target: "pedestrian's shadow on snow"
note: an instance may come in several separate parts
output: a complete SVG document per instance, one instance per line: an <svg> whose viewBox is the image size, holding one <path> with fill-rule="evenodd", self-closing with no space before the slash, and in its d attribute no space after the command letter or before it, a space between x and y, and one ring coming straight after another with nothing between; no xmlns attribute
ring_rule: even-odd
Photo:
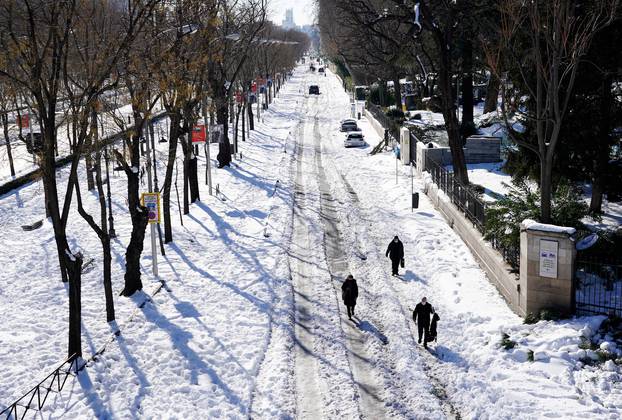
<svg viewBox="0 0 622 420"><path fill-rule="evenodd" d="M381 341L383 345L388 344L388 338L377 329L374 325L367 321L363 320L356 323L357 327L364 332L368 332Z"/></svg>
<svg viewBox="0 0 622 420"><path fill-rule="evenodd" d="M440 360L444 362L448 362L456 365L460 367L467 367L467 362L460 355L447 347L443 345L435 345L433 348L436 357Z"/></svg>
<svg viewBox="0 0 622 420"><path fill-rule="evenodd" d="M427 282L422 278L410 270L406 270L402 276L400 276L402 280L406 281L407 282L411 282L415 281L427 285Z"/></svg>

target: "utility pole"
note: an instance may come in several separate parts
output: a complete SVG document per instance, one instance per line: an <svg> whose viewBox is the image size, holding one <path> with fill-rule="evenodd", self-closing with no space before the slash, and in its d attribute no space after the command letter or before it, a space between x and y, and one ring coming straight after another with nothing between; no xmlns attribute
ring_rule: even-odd
<svg viewBox="0 0 622 420"><path fill-rule="evenodd" d="M155 132L152 121L151 119L148 128L149 128L149 132L151 139L151 149L153 150L153 154L152 159L154 171L154 187L157 193L159 192L158 179L157 173L155 137ZM165 257L165 251L163 242L162 237L162 231L159 222L157 225L158 235L161 253Z"/></svg>
<svg viewBox="0 0 622 420"><path fill-rule="evenodd" d="M203 112L204 126L206 141L205 145L206 151L206 182L209 187L209 194L213 195L212 185L211 168L210 142L209 134L212 134L207 131L208 124L207 105L207 99L205 96L203 99Z"/></svg>
<svg viewBox="0 0 622 420"><path fill-rule="evenodd" d="M158 265L157 258L156 235L156 228L154 223L150 223L151 242L152 260L152 269L154 277L158 279ZM151 146L150 141L146 138L146 153L147 157L146 161L148 180L148 192L153 193L152 175ZM150 135L149 131L149 127L151 124L151 120L149 119L147 127L146 134L148 136Z"/></svg>

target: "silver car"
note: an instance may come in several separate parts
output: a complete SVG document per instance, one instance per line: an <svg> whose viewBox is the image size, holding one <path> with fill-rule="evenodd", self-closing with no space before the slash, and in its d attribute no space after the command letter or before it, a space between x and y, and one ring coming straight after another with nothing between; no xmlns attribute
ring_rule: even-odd
<svg viewBox="0 0 622 420"><path fill-rule="evenodd" d="M365 142L363 133L359 131L356 131L352 132L348 132L344 141L344 147L348 148L349 147L361 147L366 145L366 142Z"/></svg>

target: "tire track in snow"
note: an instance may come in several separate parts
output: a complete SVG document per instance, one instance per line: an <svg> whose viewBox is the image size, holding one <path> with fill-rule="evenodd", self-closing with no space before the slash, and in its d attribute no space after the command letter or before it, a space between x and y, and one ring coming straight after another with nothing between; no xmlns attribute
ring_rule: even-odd
<svg viewBox="0 0 622 420"><path fill-rule="evenodd" d="M359 408L362 419L379 419L386 418L386 414L381 396L382 390L378 380L378 376L374 370L366 350L366 342L368 336L355 327L352 321L346 320L344 311L340 310L341 327L346 337L347 342L349 363L354 382L358 385ZM321 213L324 230L324 246L325 256L328 262L333 285L337 288L347 274L349 267L347 255L339 229L338 203L331 194L322 162L322 148L320 143L321 137L319 130L319 119L316 115L314 127L315 158L320 190L320 201ZM339 303L338 289L336 289L336 299Z"/></svg>
<svg viewBox="0 0 622 420"><path fill-rule="evenodd" d="M303 159L304 149L300 143L304 137L304 123L301 122L297 134L297 163L296 170L294 208L294 226L292 242L290 246L289 257L292 262L292 278L295 294L295 367L296 397L296 413L298 418L310 418L317 414L317 410L324 406L320 390L320 382L317 375L318 367L313 353L314 345L313 305L310 298L313 294L310 281L312 269L304 258L313 252L302 244L308 245L309 228L304 216L306 208L306 193L303 180Z"/></svg>
<svg viewBox="0 0 622 420"><path fill-rule="evenodd" d="M288 392L295 387L295 355L291 353L294 346L294 330L295 320L291 262L287 259L284 263L288 283L287 296L278 295L274 316L276 318L271 325L269 341L260 364L254 386L251 394L249 406L249 419L278 418L289 418L295 414L296 396ZM289 247L293 239L294 231L293 225L295 206L295 193L294 188L295 174L293 169L298 152L297 143L288 146L287 141L292 139L291 130L284 142L283 147L286 154L281 160L282 171L278 178L282 181L281 188L285 188L292 206L289 215L283 219L288 224L287 233L283 237L283 247ZM296 113L300 116L304 114L304 101L296 101ZM298 131L303 122L299 117L297 122L293 128ZM287 365L284 370L283 364ZM292 80L287 83L295 82Z"/></svg>
<svg viewBox="0 0 622 420"><path fill-rule="evenodd" d="M296 318L295 333L297 410L295 418L325 419L360 418L357 393L349 363L345 338L341 327L337 300L324 253L323 243L324 231L322 225L317 170L314 164L314 149L312 134L314 114L321 112L321 103L317 97L307 98L307 111L304 116L304 124L300 127L298 135L298 161L296 179L294 240L291 245L290 256L295 297Z"/></svg>

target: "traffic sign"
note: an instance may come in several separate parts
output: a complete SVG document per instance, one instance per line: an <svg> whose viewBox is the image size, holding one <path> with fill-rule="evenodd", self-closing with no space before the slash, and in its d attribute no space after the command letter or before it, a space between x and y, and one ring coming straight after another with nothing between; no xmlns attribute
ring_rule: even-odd
<svg viewBox="0 0 622 420"><path fill-rule="evenodd" d="M154 193L143 193L141 197L141 204L148 209L148 222L152 224L160 224L160 195L159 191Z"/></svg>

